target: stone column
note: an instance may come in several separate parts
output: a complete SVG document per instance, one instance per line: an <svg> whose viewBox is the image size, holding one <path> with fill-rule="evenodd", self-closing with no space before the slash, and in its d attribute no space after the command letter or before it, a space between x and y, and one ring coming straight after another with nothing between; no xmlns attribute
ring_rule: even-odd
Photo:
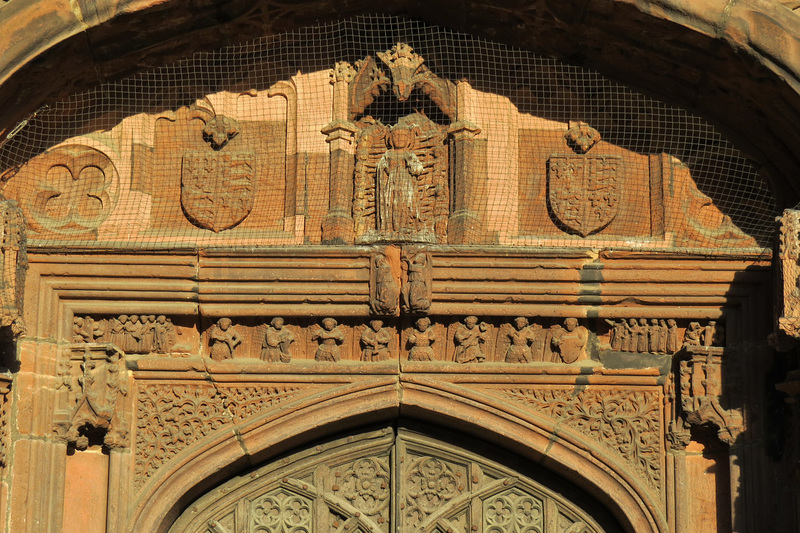
<svg viewBox="0 0 800 533"><path fill-rule="evenodd" d="M356 125L348 119L349 95L349 84L352 80L355 72L350 63L338 62L332 71L331 78L334 93L333 100L333 121L324 127L322 132L327 136L326 140L329 144L330 156L330 164L329 181L330 185L328 214L323 221L322 238L324 244L352 244L354 240L354 230L352 214L353 190L353 179L355 163L355 141Z"/></svg>
<svg viewBox="0 0 800 533"><path fill-rule="evenodd" d="M471 244L486 243L487 235L479 214L486 208L486 176L487 172L485 142L476 140L481 130L471 122L459 120L452 124L448 130L451 137L451 210L448 227L448 243L453 244Z"/></svg>

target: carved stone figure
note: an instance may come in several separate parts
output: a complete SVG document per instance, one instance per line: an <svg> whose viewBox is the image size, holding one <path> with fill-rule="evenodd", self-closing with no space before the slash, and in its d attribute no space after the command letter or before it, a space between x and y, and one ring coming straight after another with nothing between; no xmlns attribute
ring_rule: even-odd
<svg viewBox="0 0 800 533"><path fill-rule="evenodd" d="M124 327L125 331L124 346L123 350L127 353L138 353L140 348L139 344L143 334L142 324L141 324L139 315L130 315L130 316Z"/></svg>
<svg viewBox="0 0 800 533"><path fill-rule="evenodd" d="M73 342L77 343L86 342L92 342L93 340L92 335L85 330L85 322L84 318L80 317L74 317L73 322Z"/></svg>
<svg viewBox="0 0 800 533"><path fill-rule="evenodd" d="M390 233L414 230L418 228L421 222L419 201L416 197L416 177L422 174L423 166L413 151L415 138L419 131L418 125L408 128L398 125L390 128L388 139L389 148L378 162L376 172L378 220L378 231Z"/></svg>
<svg viewBox="0 0 800 533"><path fill-rule="evenodd" d="M292 355L290 349L291 345L295 340L295 336L284 324L284 319L281 317L275 317L271 321L265 333L260 356L263 361L272 362L282 362L287 363L291 361Z"/></svg>
<svg viewBox="0 0 800 533"><path fill-rule="evenodd" d="M221 318L212 328L209 336L211 345L210 358L215 361L220 361L232 358L234 356L236 347L241 343L241 339L237 331L232 326L232 320L229 318Z"/></svg>
<svg viewBox="0 0 800 533"><path fill-rule="evenodd" d="M667 336L666 347L667 353L673 353L677 352L680 348L679 334L677 326L676 320L672 319L667 319Z"/></svg>
<svg viewBox="0 0 800 533"><path fill-rule="evenodd" d="M319 340L319 345L315 354L316 361L331 362L338 362L340 359L340 345L344 343L345 338L344 334L338 326L337 321L333 318L328 317L322 320L322 327L317 327L312 334L312 340Z"/></svg>
<svg viewBox="0 0 800 533"><path fill-rule="evenodd" d="M408 338L408 342L411 347L409 355L409 361L434 361L434 354L431 345L436 339L435 333L431 325L431 320L427 317L423 317L416 320L414 328Z"/></svg>
<svg viewBox="0 0 800 533"><path fill-rule="evenodd" d="M609 341L612 350L619 350L628 351L623 349L623 345L627 337L626 324L624 320L620 321L605 319L611 328L609 335L610 337Z"/></svg>
<svg viewBox="0 0 800 533"><path fill-rule="evenodd" d="M699 322L693 321L689 325L685 332L684 339L684 345L689 346L700 346L702 342L702 338L703 330L701 327Z"/></svg>
<svg viewBox="0 0 800 533"><path fill-rule="evenodd" d="M630 319L625 325L626 336L622 344L623 348L623 351L630 352L636 352L638 349L638 338L640 329L636 319Z"/></svg>
<svg viewBox="0 0 800 533"><path fill-rule="evenodd" d="M650 353L662 353L660 349L661 333L661 328L659 324L657 319L651 319L650 324L648 327L648 345Z"/></svg>
<svg viewBox="0 0 800 533"><path fill-rule="evenodd" d="M552 341L553 349L559 353L562 362L567 363L573 363L587 358L586 347L588 339L588 330L583 326L579 326L577 318L567 318L564 322L564 327L556 329L553 333Z"/></svg>
<svg viewBox="0 0 800 533"><path fill-rule="evenodd" d="M427 253L420 252L404 257L404 261L407 266L407 281L402 288L402 293L404 310L408 312L427 312L431 304L431 269L430 258Z"/></svg>
<svg viewBox="0 0 800 533"><path fill-rule="evenodd" d="M488 326L482 322L478 326L478 318L475 316L469 316L465 318L464 323L458 326L454 335L454 344L456 345L455 356L456 362L461 363L479 363L484 361L486 357L483 351L483 346L487 339L487 334Z"/></svg>
<svg viewBox="0 0 800 533"><path fill-rule="evenodd" d="M163 315L159 315L156 320L153 327L154 329L154 353L168 353L174 344L175 340L175 331L172 322Z"/></svg>
<svg viewBox="0 0 800 533"><path fill-rule="evenodd" d="M392 272L391 266L387 257L383 254L376 254L373 259L373 297L370 303L373 314L380 315L392 315L396 313L398 309L399 299L399 290L397 281Z"/></svg>
<svg viewBox="0 0 800 533"><path fill-rule="evenodd" d="M514 322L514 329L507 334L511 344L508 348L505 360L508 363L528 363L532 361L530 345L534 340L535 336L531 326L530 326L527 318L523 317L517 317Z"/></svg>
<svg viewBox="0 0 800 533"><path fill-rule="evenodd" d="M383 327L383 321L377 319L370 321L370 327L364 330L361 337L361 342L363 346L362 361L366 361L370 362L387 360L391 358L391 354L388 346L392 339L392 335L390 331Z"/></svg>

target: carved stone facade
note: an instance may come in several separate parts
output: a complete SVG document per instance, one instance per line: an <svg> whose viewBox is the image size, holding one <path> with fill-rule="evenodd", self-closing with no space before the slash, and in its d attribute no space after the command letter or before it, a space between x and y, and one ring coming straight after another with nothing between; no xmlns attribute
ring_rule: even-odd
<svg viewBox="0 0 800 533"><path fill-rule="evenodd" d="M296 55L277 61L257 44L228 52L241 70L217 83L174 82L169 106L140 101L56 132L16 165L0 169L3 220L0 373L0 522L8 531L333 532L636 532L747 531L763 507L771 462L786 434L776 428L761 382L783 379L767 343L773 265L769 246L730 204L759 169L729 176L685 151L674 155L647 113L629 120L631 109L659 107L631 91L625 107L589 102L593 87L538 85L501 45L485 56L464 47L469 69L452 65L448 54L471 37L432 33L448 46L433 45L411 32L386 30L398 20L378 17L377 39L298 69L307 42L286 33L279 44ZM773 344L791 351L800 325L799 215L787 209L780 228L781 295ZM686 141L738 165L752 164L713 130L705 137ZM687 137L712 127L680 110L688 126L671 134ZM0 141L0 163L7 146L42 123L32 121ZM764 201L747 220L761 220L777 204ZM81 105L77 99L58 112L75 118ZM788 380L782 390L800 391Z"/></svg>

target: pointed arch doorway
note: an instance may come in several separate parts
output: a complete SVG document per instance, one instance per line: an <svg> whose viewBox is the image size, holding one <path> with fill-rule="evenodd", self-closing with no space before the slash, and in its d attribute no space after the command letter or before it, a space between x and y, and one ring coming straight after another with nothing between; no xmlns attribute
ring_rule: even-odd
<svg viewBox="0 0 800 533"><path fill-rule="evenodd" d="M415 425L400 424L358 432L293 452L220 485L190 504L169 530L173 533L392 533L396 532L579 533L610 533L622 530L607 511L592 497L566 481L537 466L467 437Z"/></svg>

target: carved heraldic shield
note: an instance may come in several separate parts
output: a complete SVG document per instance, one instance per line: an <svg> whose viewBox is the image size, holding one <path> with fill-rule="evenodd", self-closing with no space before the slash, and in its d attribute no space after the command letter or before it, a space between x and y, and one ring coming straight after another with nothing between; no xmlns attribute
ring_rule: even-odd
<svg viewBox="0 0 800 533"><path fill-rule="evenodd" d="M206 152L185 152L183 159L181 178L181 204L188 219L196 226L217 232L232 228L244 220L252 210L254 199L254 153Z"/></svg>
<svg viewBox="0 0 800 533"><path fill-rule="evenodd" d="M552 214L562 226L585 237L606 227L617 215L619 207L621 158L614 156L554 155L549 158L548 193Z"/></svg>

